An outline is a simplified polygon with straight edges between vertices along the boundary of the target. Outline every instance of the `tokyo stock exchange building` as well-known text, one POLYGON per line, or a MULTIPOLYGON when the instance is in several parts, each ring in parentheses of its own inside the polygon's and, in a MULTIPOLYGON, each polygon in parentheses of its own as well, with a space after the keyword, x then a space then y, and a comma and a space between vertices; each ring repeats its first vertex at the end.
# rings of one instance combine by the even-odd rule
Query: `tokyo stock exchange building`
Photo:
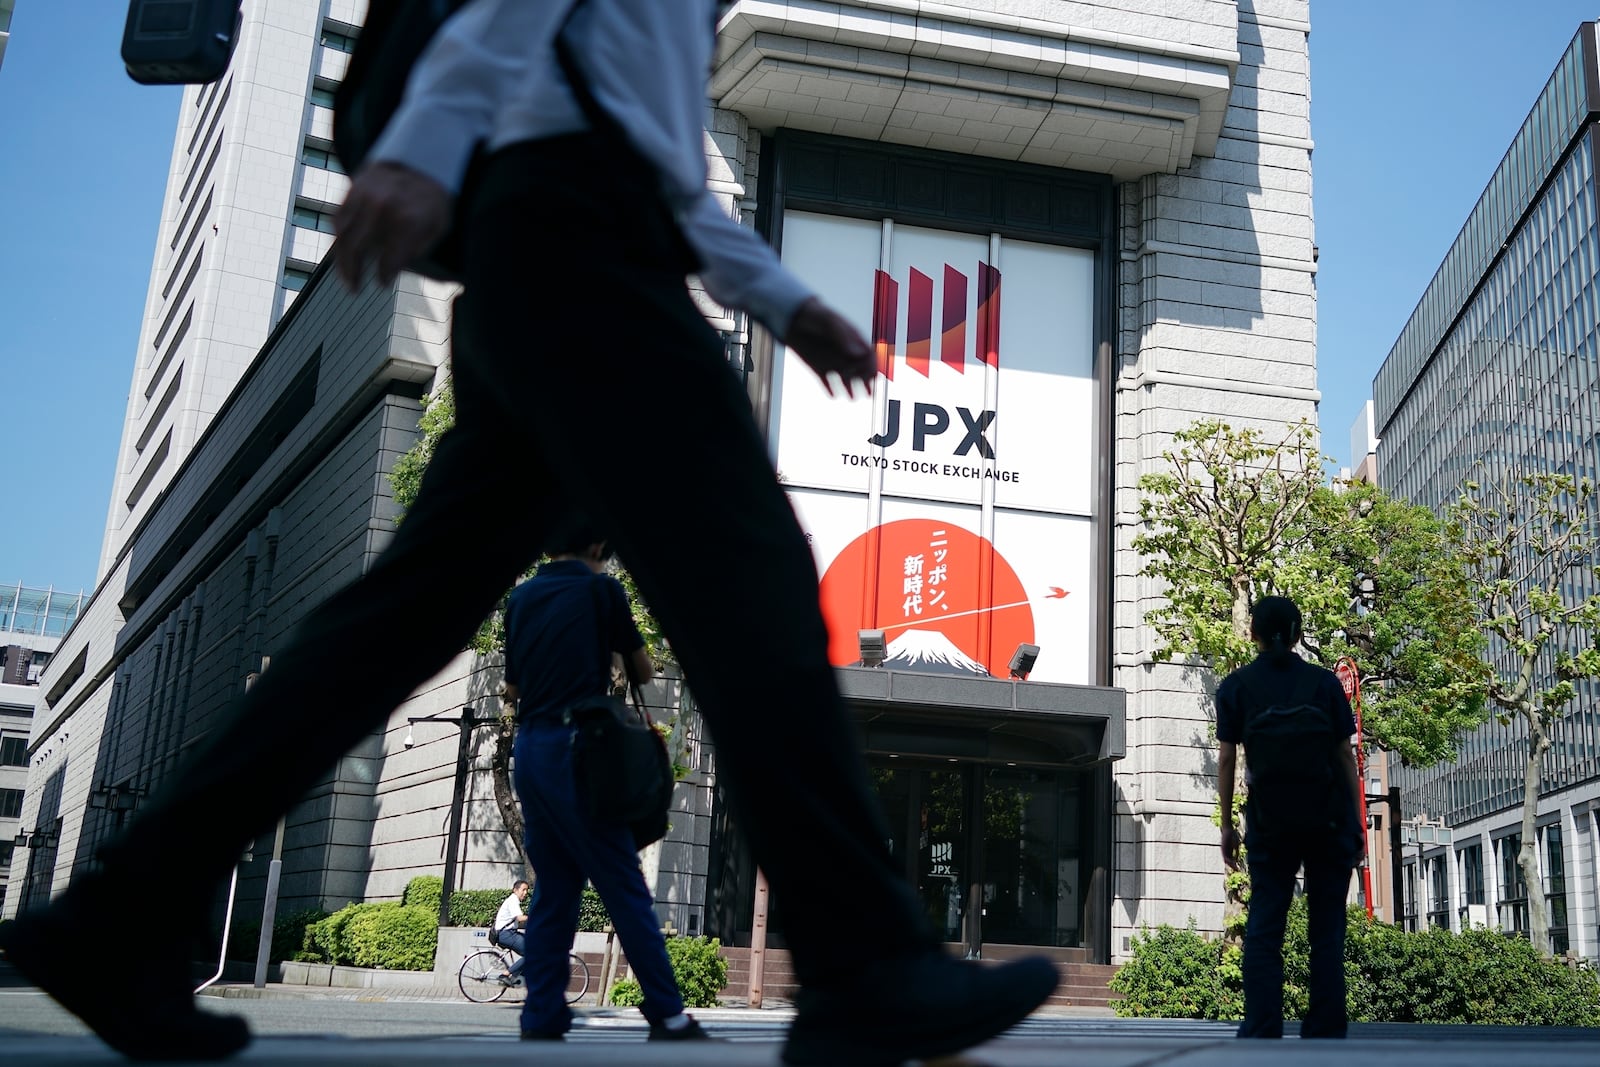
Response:
MULTIPOLYGON (((1145 923, 1222 925, 1206 680, 1154 657, 1158 641, 1142 619, 1159 595, 1133 549, 1140 475, 1159 469, 1172 433, 1202 416, 1267 427, 1317 415, 1307 0, 738 0, 722 15, 705 135, 713 189, 729 212, 770 239, 786 263, 874 340, 880 372, 872 398, 830 399, 802 364, 738 315, 704 302, 766 431, 775 463, 813 548, 836 664, 891 825, 890 847, 948 942, 988 956, 1035 945, 1090 963, 1115 962, 1145 923)), ((417 437, 422 398, 444 381, 449 289, 414 277, 348 297, 321 264, 345 180, 329 162, 327 104, 365 11, 359 0, 247 2, 242 44, 223 83, 186 92, 97 589, 48 667, 36 711, 23 823, 60 829, 4 904, 11 911, 62 888, 123 816, 103 801, 152 789, 304 613, 366 568, 394 526, 387 471, 417 437)), ((407 703, 289 816, 282 842, 285 909, 396 897, 409 876, 439 872, 457 758, 456 731, 415 725, 415 745, 403 746, 409 718, 492 703, 498 662, 466 654, 407 703)), ((677 740, 688 765, 670 838, 645 858, 664 922, 745 946, 755 921, 757 876, 717 788, 714 743, 699 730, 690 690, 669 681, 658 696, 683 712, 677 740)), ((492 801, 486 738, 469 746, 455 885, 498 887, 521 868, 492 801)), ((239 908, 259 910, 269 840, 240 867, 239 908)), ((736 634, 728 654, 760 657, 760 634, 736 634)), ((695 472, 663 472, 662 510, 671 513, 671 480, 695 472)))

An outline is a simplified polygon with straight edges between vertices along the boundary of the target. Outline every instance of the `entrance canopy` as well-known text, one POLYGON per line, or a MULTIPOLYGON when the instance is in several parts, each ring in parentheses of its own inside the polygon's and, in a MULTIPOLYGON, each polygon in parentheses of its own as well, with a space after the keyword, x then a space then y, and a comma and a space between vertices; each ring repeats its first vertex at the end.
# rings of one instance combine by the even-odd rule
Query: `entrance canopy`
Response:
POLYGON ((892 670, 880 668, 845 667, 836 669, 842 692, 862 731, 865 747, 872 752, 1035 765, 1087 767, 1120 759, 1125 753, 1126 694, 1122 689, 892 670))

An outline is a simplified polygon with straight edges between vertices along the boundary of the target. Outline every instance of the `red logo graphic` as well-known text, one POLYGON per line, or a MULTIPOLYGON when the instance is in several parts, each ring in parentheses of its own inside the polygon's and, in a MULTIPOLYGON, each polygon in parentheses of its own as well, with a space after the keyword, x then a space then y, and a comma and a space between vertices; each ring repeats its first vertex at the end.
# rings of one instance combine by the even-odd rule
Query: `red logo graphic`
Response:
POLYGON ((836 666, 860 662, 858 630, 883 629, 887 646, 885 667, 941 673, 1007 676, 1010 657, 1020 643, 1034 643, 1034 615, 1019 576, 987 539, 953 524, 920 518, 885 523, 856 538, 829 564, 820 586, 821 603, 830 631, 830 659, 836 666))
MULTIPOLYGON (((908 323, 904 361, 910 369, 927 378, 932 357, 933 283, 931 277, 911 267, 908 290, 908 323)), ((938 361, 963 374, 966 360, 967 302, 968 277, 946 263, 943 269, 943 311, 938 361)), ((892 382, 897 351, 899 284, 887 272, 875 271, 872 333, 880 373, 892 382)), ((978 296, 975 346, 977 361, 998 368, 999 354, 1001 272, 996 268, 980 261, 978 265, 978 296)))

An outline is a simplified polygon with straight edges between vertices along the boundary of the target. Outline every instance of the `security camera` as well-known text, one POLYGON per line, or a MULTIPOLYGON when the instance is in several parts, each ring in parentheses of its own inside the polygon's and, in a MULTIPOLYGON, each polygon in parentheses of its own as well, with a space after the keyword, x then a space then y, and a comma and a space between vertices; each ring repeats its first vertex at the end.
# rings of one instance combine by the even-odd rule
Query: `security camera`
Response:
POLYGON ((408 727, 408 731, 403 741, 403 745, 405 749, 410 749, 414 747, 415 743, 413 735, 410 729, 408 727))

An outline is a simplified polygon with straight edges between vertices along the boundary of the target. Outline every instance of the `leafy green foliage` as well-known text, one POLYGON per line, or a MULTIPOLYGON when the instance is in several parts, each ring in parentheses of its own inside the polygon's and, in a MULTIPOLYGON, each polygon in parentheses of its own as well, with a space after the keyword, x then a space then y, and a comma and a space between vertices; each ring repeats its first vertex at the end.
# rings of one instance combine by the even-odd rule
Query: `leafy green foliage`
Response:
MULTIPOLYGON (((1600 1026, 1600 984, 1594 972, 1544 960, 1528 941, 1481 927, 1459 934, 1437 928, 1410 934, 1399 927, 1369 921, 1359 907, 1348 910, 1345 956, 1348 1017, 1357 1022, 1420 1022, 1519 1025, 1600 1026)), ((1111 989, 1123 996, 1111 1005, 1120 1017, 1239 1019, 1243 1012, 1241 954, 1239 948, 1200 936, 1192 921, 1185 931, 1166 926, 1134 936, 1132 959, 1112 978, 1111 989)), ((1290 909, 1284 945, 1285 1017, 1303 1019, 1308 1007, 1309 961, 1305 900, 1299 897, 1290 909)))
MULTIPOLYGON (((727 983, 727 962, 720 952, 719 939, 700 937, 671 937, 666 940, 666 949, 680 993, 687 1007, 709 1008, 719 1006, 718 995, 727 983)), ((633 1007, 643 1004, 643 992, 637 980, 630 978, 618 981, 613 985, 608 998, 610 1004, 621 1007, 633 1007)))
POLYGON ((353 903, 319 921, 305 925, 301 950, 294 958, 311 962, 400 970, 428 970, 432 968, 437 940, 437 901, 431 908, 390 902, 353 903))
POLYGON ((441 876, 421 875, 413 878, 408 882, 403 892, 401 901, 404 906, 430 908, 436 917, 439 911, 443 890, 443 880, 441 876))
MULTIPOLYGON (((269 961, 274 963, 297 958, 297 954, 303 943, 306 927, 327 917, 327 913, 321 909, 307 909, 275 916, 273 935, 269 951, 269 961)), ((255 961, 259 949, 260 919, 246 919, 234 925, 230 933, 228 959, 255 961)))
POLYGON ((500 907, 510 890, 487 889, 483 890, 456 890, 452 892, 448 906, 448 918, 452 926, 486 926, 493 921, 500 907))
POLYGON ((717 938, 695 937, 674 937, 666 939, 666 949, 681 994, 687 1007, 709 1008, 719 1006, 718 994, 726 987, 728 967, 726 959, 720 954, 720 942, 717 938))
POLYGON ((630 978, 617 981, 613 984, 608 999, 611 1005, 619 1007, 638 1007, 643 1004, 644 998, 642 988, 637 980, 630 978))
POLYGON ((1112 991, 1122 996, 1111 1004, 1119 1017, 1146 1017, 1212 1019, 1242 1018, 1242 979, 1235 975, 1230 981, 1220 973, 1224 944, 1201 937, 1192 918, 1184 931, 1163 924, 1152 932, 1147 928, 1132 938, 1132 960, 1120 969, 1109 984, 1112 991))
POLYGON ((351 917, 343 932, 350 962, 353 966, 394 970, 424 971, 432 969, 437 941, 437 909, 390 905, 376 905, 351 917))
POLYGON ((577 928, 579 932, 602 932, 610 922, 610 917, 598 893, 591 884, 585 884, 580 899, 578 924, 577 928))
POLYGON ((1249 609, 1265 595, 1287 595, 1300 606, 1305 620, 1304 648, 1311 659, 1330 669, 1344 656, 1353 656, 1361 671, 1365 736, 1414 765, 1429 765, 1454 756, 1460 738, 1483 721, 1485 680, 1467 570, 1452 552, 1446 529, 1425 509, 1393 499, 1369 483, 1326 484, 1314 430, 1304 422, 1289 427, 1281 441, 1215 421, 1201 421, 1180 432, 1165 455, 1170 469, 1140 479, 1143 531, 1132 544, 1149 558, 1142 573, 1162 580, 1168 600, 1146 617, 1164 642, 1155 658, 1195 657, 1220 675, 1248 662, 1256 655, 1249 637, 1249 609))

